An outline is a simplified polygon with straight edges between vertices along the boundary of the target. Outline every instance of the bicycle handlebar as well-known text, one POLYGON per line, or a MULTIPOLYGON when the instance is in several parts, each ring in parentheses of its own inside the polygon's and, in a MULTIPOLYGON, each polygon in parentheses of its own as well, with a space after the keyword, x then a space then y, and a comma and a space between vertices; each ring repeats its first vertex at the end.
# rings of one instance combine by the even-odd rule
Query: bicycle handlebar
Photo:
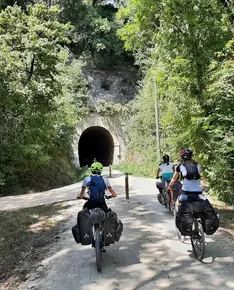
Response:
MULTIPOLYGON (((90 200, 91 199, 85 196, 84 198, 80 198, 78 195, 77 198, 78 199, 90 200)), ((106 199, 110 199, 114 197, 105 195, 104 196, 106 199)))

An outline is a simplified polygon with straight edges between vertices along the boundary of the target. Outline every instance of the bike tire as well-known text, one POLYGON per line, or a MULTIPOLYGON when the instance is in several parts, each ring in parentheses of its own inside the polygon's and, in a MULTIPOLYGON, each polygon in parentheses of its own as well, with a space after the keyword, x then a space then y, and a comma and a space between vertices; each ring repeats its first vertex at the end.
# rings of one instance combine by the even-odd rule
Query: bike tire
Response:
POLYGON ((191 242, 193 251, 195 257, 198 261, 202 261, 205 255, 205 238, 203 228, 200 222, 197 222, 197 232, 194 233, 190 238, 191 238, 191 242))
POLYGON ((168 204, 168 209, 171 215, 174 215, 174 210, 171 203, 168 204))
POLYGON ((102 255, 101 251, 100 234, 100 228, 101 227, 97 226, 95 228, 95 246, 96 258, 96 262, 97 270, 99 273, 102 269, 102 265, 101 261, 102 255))

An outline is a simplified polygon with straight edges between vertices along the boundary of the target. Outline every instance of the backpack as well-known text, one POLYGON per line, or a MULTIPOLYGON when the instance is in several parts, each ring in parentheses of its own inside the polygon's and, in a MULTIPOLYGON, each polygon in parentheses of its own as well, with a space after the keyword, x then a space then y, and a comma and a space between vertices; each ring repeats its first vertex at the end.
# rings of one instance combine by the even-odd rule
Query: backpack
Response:
POLYGON ((200 179, 200 175, 198 171, 198 168, 196 164, 189 163, 186 163, 182 165, 186 168, 187 174, 183 177, 189 180, 196 180, 200 179))
POLYGON ((91 179, 89 183, 88 182, 89 190, 90 200, 98 202, 104 202, 104 198, 106 187, 105 181, 104 180, 102 176, 98 175, 94 175, 90 177, 92 178, 91 179))

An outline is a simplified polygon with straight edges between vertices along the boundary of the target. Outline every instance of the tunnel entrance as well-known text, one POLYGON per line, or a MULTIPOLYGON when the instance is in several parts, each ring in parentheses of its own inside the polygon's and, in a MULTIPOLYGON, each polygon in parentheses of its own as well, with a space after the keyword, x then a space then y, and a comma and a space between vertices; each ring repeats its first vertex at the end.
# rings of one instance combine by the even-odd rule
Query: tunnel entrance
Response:
POLYGON ((114 142, 112 137, 108 130, 102 127, 98 126, 93 126, 88 128, 82 133, 80 137, 78 147, 79 157, 80 167, 88 165, 89 167, 93 162, 94 157, 105 166, 108 166, 113 163, 114 146, 114 142))

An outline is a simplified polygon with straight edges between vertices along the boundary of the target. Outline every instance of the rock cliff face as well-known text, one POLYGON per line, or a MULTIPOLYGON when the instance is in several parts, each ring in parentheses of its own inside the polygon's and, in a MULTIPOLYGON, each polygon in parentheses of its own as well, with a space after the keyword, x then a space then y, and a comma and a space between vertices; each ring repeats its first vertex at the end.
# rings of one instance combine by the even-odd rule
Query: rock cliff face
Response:
MULTIPOLYGON (((74 162, 76 167, 90 165, 95 157, 106 166, 119 163, 124 159, 126 150, 126 144, 124 136, 124 131, 128 121, 128 116, 124 116, 120 113, 108 114, 110 112, 103 110, 103 113, 98 113, 94 111, 78 122, 76 135, 74 137, 73 144, 74 162)), ((84 73, 90 89, 90 106, 95 107, 99 102, 104 100, 107 104, 110 103, 113 107, 118 104, 126 104, 134 98, 136 94, 136 87, 138 71, 134 66, 128 66, 124 67, 114 67, 111 69, 101 69, 93 68, 85 69, 84 73)))
POLYGON ((94 104, 99 100, 112 101, 110 102, 125 104, 134 98, 136 94, 136 85, 138 74, 138 69, 132 66, 127 66, 125 67, 115 67, 111 69, 102 70, 98 69, 87 69, 84 71, 85 75, 90 87, 91 99, 94 104))

